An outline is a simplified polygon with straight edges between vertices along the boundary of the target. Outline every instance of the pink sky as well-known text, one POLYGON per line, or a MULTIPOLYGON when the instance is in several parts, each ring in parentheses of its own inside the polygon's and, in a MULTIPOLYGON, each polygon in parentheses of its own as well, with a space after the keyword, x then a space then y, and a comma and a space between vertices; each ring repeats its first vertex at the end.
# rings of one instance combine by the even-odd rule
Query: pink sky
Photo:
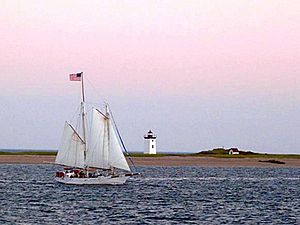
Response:
MULTIPOLYGON (((38 104, 37 96, 48 98, 69 97, 78 93, 78 87, 68 82, 68 74, 83 71, 102 96, 135 99, 127 103, 138 106, 140 99, 146 96, 153 102, 166 101, 160 104, 179 105, 186 101, 196 108, 190 108, 196 115, 202 111, 200 99, 223 107, 234 108, 248 101, 256 111, 261 105, 266 107, 260 113, 252 116, 258 124, 266 113, 276 121, 276 110, 285 109, 283 113, 277 112, 286 126, 293 126, 297 114, 296 105, 300 99, 300 0, 211 0, 179 1, 173 0, 153 1, 101 1, 97 0, 81 1, 38 1, 28 0, 24 1, 2 0, 0 4, 0 29, 1 33, 0 50, 0 81, 1 97, 9 103, 12 96, 19 100, 34 101, 38 104), (261 103, 255 105, 255 99, 261 99, 261 103), (295 118, 287 122, 283 118, 295 118), (199 105, 193 105, 196 98, 199 105)), ((152 109, 144 108, 135 116, 146 115, 140 121, 147 121, 146 114, 152 109)), ((277 140, 288 134, 281 128, 277 140)), ((173 125, 169 125, 162 131, 167 134, 173 125)), ((164 110, 162 105, 156 105, 156 111, 164 110)), ((55 146, 55 142, 48 142, 44 146, 55 146)), ((255 131, 247 136, 256 139, 255 131)), ((300 145, 290 140, 290 146, 300 145)), ((225 140, 216 143, 226 143, 226 137, 219 136, 225 140)), ((179 113, 174 121, 182 119, 179 113)), ((141 133, 147 128, 141 125, 141 133)), ((12 129, 10 138, 14 141, 12 129)), ((12 109, 19 110, 16 104, 12 109)), ((204 146, 213 146, 212 142, 204 146)), ((1 117, 6 118, 9 113, 1 117)), ((225 121, 225 116, 220 122, 225 121)))
POLYGON ((298 88, 300 84, 299 68, 300 64, 300 1, 294 1, 219 1, 173 1, 1 1, 0 14, 1 44, 0 64, 2 73, 0 85, 1 89, 16 92, 21 88, 25 88, 22 93, 39 92, 41 87, 48 87, 54 92, 64 89, 65 75, 71 72, 84 71, 100 89, 116 89, 124 94, 136 90, 140 94, 151 91, 170 94, 202 95, 210 90, 217 90, 221 94, 239 89, 258 92, 267 90, 272 94, 299 94, 298 88))

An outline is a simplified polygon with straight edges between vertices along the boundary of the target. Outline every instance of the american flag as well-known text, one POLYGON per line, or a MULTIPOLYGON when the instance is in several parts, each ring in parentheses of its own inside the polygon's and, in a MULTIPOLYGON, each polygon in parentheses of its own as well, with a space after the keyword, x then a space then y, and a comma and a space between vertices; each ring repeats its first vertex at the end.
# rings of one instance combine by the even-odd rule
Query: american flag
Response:
POLYGON ((69 75, 70 79, 70 81, 81 81, 82 75, 82 71, 81 73, 71 74, 69 75))

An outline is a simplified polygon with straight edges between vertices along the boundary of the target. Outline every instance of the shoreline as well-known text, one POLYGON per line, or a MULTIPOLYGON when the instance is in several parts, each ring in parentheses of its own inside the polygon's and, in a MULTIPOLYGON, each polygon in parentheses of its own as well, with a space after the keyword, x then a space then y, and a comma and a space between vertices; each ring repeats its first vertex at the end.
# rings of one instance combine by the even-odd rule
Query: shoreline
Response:
MULTIPOLYGON (((300 168, 300 159, 284 158, 278 159, 286 164, 280 164, 265 162, 259 162, 260 158, 223 158, 207 157, 185 156, 163 156, 161 157, 131 157, 131 158, 136 166, 175 166, 186 166, 209 167, 249 167, 276 168, 300 168)), ((0 155, 0 164, 53 164, 55 160, 55 155, 0 155)), ((277 158, 267 157, 262 160, 275 160, 277 158)), ((130 163, 128 159, 129 165, 130 163)))

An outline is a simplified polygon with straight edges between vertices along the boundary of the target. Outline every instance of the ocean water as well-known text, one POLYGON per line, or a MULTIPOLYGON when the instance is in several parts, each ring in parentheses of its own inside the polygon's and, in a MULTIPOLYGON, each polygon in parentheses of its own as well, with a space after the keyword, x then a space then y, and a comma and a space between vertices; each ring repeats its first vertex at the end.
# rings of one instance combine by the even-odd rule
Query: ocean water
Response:
POLYGON ((0 224, 300 224, 300 169, 254 168, 211 168, 189 167, 138 167, 139 171, 143 173, 143 177, 133 178, 122 186, 67 186, 54 182, 53 177, 58 167, 50 165, 2 165, 0 167, 0 224))

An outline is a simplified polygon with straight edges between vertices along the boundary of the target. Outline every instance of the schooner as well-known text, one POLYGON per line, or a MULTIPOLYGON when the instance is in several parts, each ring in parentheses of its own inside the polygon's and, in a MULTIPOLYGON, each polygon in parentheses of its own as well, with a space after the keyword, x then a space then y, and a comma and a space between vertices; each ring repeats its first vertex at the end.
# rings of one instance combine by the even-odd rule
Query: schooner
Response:
POLYGON ((74 128, 69 122, 65 122, 62 140, 58 153, 56 157, 55 164, 61 165, 65 167, 64 170, 56 173, 55 180, 61 183, 81 185, 86 184, 112 184, 110 185, 124 184, 128 178, 139 173, 132 173, 130 168, 123 153, 123 148, 126 152, 125 146, 122 140, 113 118, 112 114, 108 105, 105 105, 105 112, 100 111, 99 109, 93 108, 91 111, 91 115, 89 127, 89 133, 87 129, 87 115, 85 107, 85 98, 83 77, 83 73, 70 74, 70 81, 81 81, 82 99, 80 109, 80 117, 79 119, 82 129, 81 133, 74 128))

